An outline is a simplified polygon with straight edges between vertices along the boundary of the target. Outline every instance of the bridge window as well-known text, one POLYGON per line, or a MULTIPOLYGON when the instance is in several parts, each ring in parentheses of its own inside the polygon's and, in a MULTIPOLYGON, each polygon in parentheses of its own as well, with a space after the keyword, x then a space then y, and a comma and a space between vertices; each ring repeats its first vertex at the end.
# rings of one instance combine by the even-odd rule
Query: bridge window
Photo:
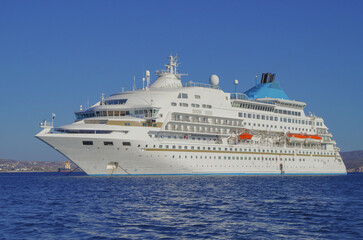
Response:
POLYGON ((127 99, 116 99, 112 100, 108 100, 104 101, 104 105, 122 105, 126 103, 127 101, 127 99))

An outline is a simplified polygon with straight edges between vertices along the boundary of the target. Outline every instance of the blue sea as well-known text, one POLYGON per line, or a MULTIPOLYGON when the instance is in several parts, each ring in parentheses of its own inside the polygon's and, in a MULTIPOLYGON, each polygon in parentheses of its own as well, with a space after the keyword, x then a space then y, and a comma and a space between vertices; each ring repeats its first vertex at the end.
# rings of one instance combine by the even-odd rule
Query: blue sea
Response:
POLYGON ((363 239, 363 174, 349 174, 345 176, 159 176, 121 177, 91 177, 73 173, 66 177, 64 173, 0 173, 0 239, 340 239, 363 239))

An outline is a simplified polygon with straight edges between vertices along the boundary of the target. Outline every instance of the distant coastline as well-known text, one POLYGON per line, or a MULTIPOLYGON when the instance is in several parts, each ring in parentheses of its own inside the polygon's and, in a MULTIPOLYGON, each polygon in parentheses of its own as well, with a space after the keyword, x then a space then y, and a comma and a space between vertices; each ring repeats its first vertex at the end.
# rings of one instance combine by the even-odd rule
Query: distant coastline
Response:
MULTIPOLYGON (((11 173, 22 172, 58 172, 59 167, 60 168, 64 168, 64 162, 60 161, 20 161, 8 159, 0 159, 0 173, 3 172, 11 173)), ((78 166, 72 163, 71 164, 71 171, 75 170, 78 166)), ((83 170, 78 169, 75 171, 79 172, 83 170)))
MULTIPOLYGON (((58 168, 63 168, 65 163, 61 161, 20 161, 8 159, 0 159, 0 172, 14 173, 21 172, 58 172, 58 168)), ((342 158, 346 166, 348 172, 352 173, 353 172, 363 172, 363 150, 357 150, 359 151, 341 152, 342 158)), ((71 171, 75 170, 78 166, 71 162, 71 171)), ((82 172, 82 169, 77 169, 76 172, 82 172)))

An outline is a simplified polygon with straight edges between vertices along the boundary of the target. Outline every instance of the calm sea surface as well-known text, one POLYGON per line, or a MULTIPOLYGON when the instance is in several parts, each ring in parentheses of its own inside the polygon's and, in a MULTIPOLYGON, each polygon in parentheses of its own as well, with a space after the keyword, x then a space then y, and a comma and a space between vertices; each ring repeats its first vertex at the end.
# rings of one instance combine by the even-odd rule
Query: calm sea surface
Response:
POLYGON ((210 239, 363 239, 363 174, 350 174, 346 176, 193 176, 111 177, 66 176, 62 173, 0 173, 0 239, 147 239, 210 239))

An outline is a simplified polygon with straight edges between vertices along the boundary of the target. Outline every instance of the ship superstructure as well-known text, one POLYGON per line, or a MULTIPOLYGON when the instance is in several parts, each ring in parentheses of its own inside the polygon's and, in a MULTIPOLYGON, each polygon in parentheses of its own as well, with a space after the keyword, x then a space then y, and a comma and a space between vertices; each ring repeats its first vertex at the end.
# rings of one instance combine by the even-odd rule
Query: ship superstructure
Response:
POLYGON ((275 79, 275 74, 262 74, 261 83, 243 93, 226 93, 220 89, 218 76, 214 75, 210 76, 210 84, 189 82, 182 85, 181 74, 177 72, 178 58, 170 56, 166 69, 157 72, 157 79, 150 85, 150 72, 146 71, 142 89, 118 93, 102 99, 92 106, 75 112, 76 119, 74 123, 56 128, 46 123, 42 124, 43 130, 35 136, 48 144, 78 165, 89 175, 128 175, 151 174, 313 174, 346 174, 346 168, 340 156, 338 148, 322 118, 311 114, 306 115, 304 111, 306 103, 290 100, 275 79))

